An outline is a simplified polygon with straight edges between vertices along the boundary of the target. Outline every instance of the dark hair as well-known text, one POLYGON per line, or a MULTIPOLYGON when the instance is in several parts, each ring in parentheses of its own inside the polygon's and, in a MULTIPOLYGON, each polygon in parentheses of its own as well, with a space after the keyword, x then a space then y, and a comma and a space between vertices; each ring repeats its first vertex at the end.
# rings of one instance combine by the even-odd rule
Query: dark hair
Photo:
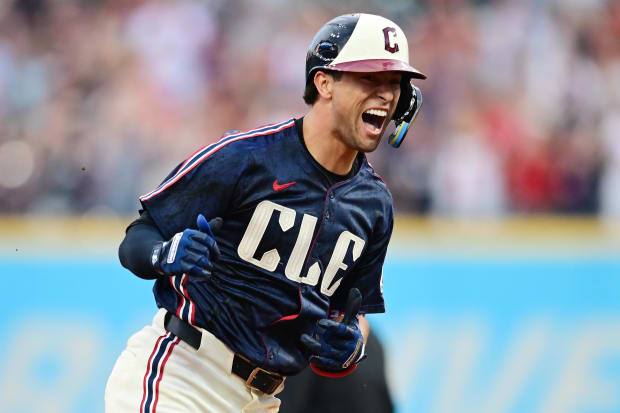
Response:
MULTIPOLYGON (((315 103, 318 98, 318 91, 313 81, 314 72, 307 80, 303 95, 303 99, 306 104, 311 105, 315 103)), ((342 72, 336 71, 320 70, 323 72, 332 76, 335 81, 339 81, 342 76, 342 72)))

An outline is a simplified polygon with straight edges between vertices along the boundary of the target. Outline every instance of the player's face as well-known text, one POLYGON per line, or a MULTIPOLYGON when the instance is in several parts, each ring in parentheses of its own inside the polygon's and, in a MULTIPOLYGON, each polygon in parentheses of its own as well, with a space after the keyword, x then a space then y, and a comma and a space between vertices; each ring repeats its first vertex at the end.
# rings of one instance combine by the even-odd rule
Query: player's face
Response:
POLYGON ((341 79, 334 83, 333 105, 337 122, 337 133, 342 141, 348 146, 359 151, 366 152, 374 151, 378 145, 385 130, 394 113, 400 94, 401 73, 394 72, 358 73, 352 72, 343 72, 341 79))

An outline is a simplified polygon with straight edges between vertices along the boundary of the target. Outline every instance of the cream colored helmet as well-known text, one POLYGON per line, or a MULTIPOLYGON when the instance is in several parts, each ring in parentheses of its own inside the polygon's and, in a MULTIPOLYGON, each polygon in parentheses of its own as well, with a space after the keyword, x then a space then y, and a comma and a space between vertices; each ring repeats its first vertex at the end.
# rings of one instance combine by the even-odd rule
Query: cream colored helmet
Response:
POLYGON ((426 75, 409 64, 409 49, 406 37, 401 28, 392 21, 377 15, 359 13, 339 16, 330 21, 320 28, 311 43, 306 58, 306 83, 311 82, 316 71, 373 72, 395 71, 403 73, 400 98, 393 119, 396 125, 396 130, 388 139, 389 144, 397 148, 401 144, 410 126, 415 119, 422 103, 422 95, 419 89, 411 83, 411 79, 426 79, 426 75))

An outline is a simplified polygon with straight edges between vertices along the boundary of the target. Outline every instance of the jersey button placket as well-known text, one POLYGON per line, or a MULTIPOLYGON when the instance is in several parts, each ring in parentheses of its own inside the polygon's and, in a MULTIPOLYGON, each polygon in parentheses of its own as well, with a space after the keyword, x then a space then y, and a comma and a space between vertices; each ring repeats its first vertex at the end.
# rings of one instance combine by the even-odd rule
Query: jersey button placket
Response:
MULTIPOLYGON (((325 218, 326 220, 330 218, 330 212, 331 206, 329 202, 328 203, 325 214, 325 218)), ((329 200, 332 201, 334 200, 335 196, 334 191, 331 191, 329 194, 329 200)))

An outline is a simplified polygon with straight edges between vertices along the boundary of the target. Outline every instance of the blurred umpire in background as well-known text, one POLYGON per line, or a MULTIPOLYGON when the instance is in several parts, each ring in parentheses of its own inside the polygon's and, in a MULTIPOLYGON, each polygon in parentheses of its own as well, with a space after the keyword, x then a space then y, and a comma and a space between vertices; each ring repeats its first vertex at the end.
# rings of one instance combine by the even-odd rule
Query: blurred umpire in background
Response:
POLYGON ((283 392, 278 395, 282 402, 280 410, 281 413, 341 413, 345 412, 366 413, 393 413, 393 404, 385 376, 385 358, 381 343, 371 329, 366 344, 366 352, 371 356, 358 366, 354 373, 339 379, 333 379, 314 374, 310 369, 306 369, 296 376, 288 377, 283 392))

